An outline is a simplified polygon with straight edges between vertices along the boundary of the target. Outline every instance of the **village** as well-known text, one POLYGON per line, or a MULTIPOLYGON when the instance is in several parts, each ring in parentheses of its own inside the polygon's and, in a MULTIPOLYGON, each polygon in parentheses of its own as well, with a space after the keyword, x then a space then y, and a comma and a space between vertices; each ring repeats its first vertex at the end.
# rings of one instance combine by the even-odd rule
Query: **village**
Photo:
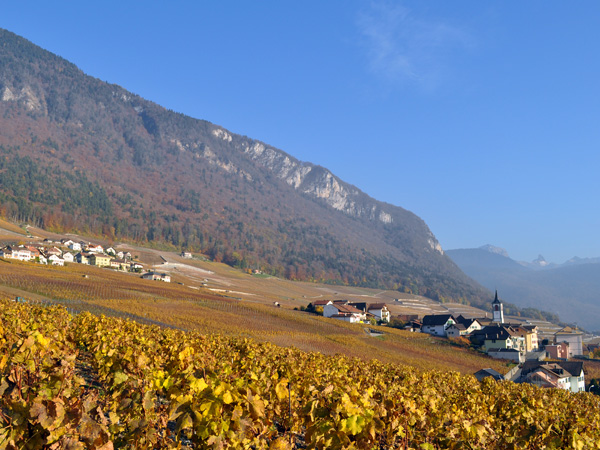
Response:
MULTIPOLYGON (((513 323, 505 321, 503 306, 496 293, 492 304, 493 318, 468 318, 462 315, 444 314, 428 314, 419 319, 410 320, 404 327, 407 331, 426 333, 433 336, 466 342, 472 347, 485 353, 492 358, 509 360, 516 365, 507 373, 502 374, 492 369, 483 369, 474 374, 479 381, 491 376, 494 380, 507 380, 519 383, 529 383, 540 387, 565 389, 575 393, 585 391, 585 377, 582 360, 572 360, 584 355, 583 332, 567 326, 554 333, 551 338, 538 339, 538 327, 531 323, 513 323)), ((309 305, 308 311, 320 313, 325 317, 354 323, 389 324, 391 319, 390 312, 385 303, 350 302, 345 300, 318 300, 309 305)))
POLYGON ((78 242, 65 238, 57 241, 47 238, 39 245, 32 244, 15 246, 8 245, 0 249, 0 258, 11 259, 48 265, 63 266, 67 263, 75 263, 107 268, 128 272, 140 273, 142 278, 166 282, 170 282, 172 278, 167 274, 150 270, 146 272, 142 263, 133 260, 130 252, 118 251, 111 247, 104 249, 101 245, 83 241, 78 242))

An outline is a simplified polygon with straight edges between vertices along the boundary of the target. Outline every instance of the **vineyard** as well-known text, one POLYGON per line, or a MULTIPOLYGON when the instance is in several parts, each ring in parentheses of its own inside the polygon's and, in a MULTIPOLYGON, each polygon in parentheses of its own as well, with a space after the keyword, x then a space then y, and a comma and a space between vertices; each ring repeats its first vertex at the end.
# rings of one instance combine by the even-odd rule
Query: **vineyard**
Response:
POLYGON ((509 371, 505 363, 464 348, 448 346, 446 340, 431 337, 425 334, 413 333, 387 328, 382 336, 377 338, 367 335, 361 326, 333 320, 307 313, 286 308, 276 308, 269 304, 231 299, 204 289, 197 290, 175 283, 150 282, 139 277, 90 266, 74 265, 67 267, 52 267, 0 260, 0 292, 7 291, 7 299, 19 296, 46 304, 60 303, 73 313, 89 311, 95 314, 126 318, 147 324, 156 324, 181 330, 235 337, 244 336, 263 342, 331 355, 339 353, 367 360, 376 359, 384 362, 399 363, 423 369, 453 370, 463 373, 473 373, 484 367, 491 367, 503 373, 509 371))
POLYGON ((299 448, 332 449, 600 449, 600 402, 596 396, 508 383, 482 382, 455 372, 417 371, 406 366, 305 352, 248 339, 206 335, 83 313, 72 316, 61 306, 45 307, 0 300, 0 449, 162 449, 170 448, 239 449, 282 449, 299 448))

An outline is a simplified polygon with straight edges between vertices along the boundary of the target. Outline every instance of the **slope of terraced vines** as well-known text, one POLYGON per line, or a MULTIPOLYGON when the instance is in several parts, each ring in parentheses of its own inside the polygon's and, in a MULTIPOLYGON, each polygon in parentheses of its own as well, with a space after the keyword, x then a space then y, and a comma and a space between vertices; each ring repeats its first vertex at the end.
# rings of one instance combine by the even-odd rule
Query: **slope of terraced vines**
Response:
POLYGON ((0 449, 87 449, 230 448, 403 449, 580 449, 600 448, 600 400, 589 393, 574 394, 561 390, 543 390, 527 385, 475 381, 474 377, 434 371, 420 372, 402 366, 299 351, 240 338, 201 335, 83 313, 73 317, 60 307, 46 308, 0 300, 0 449))

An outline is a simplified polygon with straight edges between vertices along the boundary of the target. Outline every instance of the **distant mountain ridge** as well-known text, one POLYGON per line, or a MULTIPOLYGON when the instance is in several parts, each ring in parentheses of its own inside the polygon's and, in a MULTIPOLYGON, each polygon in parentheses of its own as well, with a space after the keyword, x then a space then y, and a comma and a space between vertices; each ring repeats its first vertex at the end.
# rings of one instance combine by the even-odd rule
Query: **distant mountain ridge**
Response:
MULTIPOLYGON (((541 253, 536 259, 530 262, 522 261, 516 261, 520 264, 528 268, 541 269, 546 269, 564 267, 573 265, 592 264, 600 263, 600 257, 582 258, 575 256, 571 258, 563 263, 548 262, 541 253)), ((499 254, 508 258, 510 257, 506 249, 488 244, 478 247, 478 248, 489 252, 499 254)))
POLYGON ((562 320, 578 324, 589 330, 600 330, 600 265, 597 258, 574 258, 560 265, 552 263, 540 264, 546 260, 541 256, 532 263, 525 264, 513 260, 507 256, 480 247, 476 249, 463 249, 449 250, 445 253, 468 275, 489 289, 498 289, 503 299, 520 307, 531 307, 552 312, 558 314, 562 320))
POLYGON ((505 249, 488 244, 483 246, 479 247, 481 249, 487 251, 491 253, 498 254, 507 257, 509 256, 507 251, 505 249))
POLYGON ((5 30, 0 32, 0 215, 58 230, 77 230, 141 242, 162 243, 203 252, 214 259, 241 268, 258 268, 287 278, 394 288, 435 298, 463 300, 479 304, 488 301, 488 292, 462 273, 446 255, 424 221, 408 210, 372 199, 357 188, 339 179, 325 168, 299 160, 260 141, 232 133, 222 127, 167 110, 120 87, 90 77, 69 62, 5 30))

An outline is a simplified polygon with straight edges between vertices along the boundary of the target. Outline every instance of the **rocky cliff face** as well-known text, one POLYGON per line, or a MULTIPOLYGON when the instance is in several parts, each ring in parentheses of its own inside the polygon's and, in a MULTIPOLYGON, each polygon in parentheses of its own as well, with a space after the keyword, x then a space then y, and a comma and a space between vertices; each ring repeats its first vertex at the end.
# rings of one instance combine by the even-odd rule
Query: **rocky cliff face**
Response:
POLYGON ((36 95, 30 86, 26 86, 20 89, 11 88, 7 86, 0 86, 0 91, 2 94, 0 98, 2 101, 9 102, 19 102, 29 111, 41 111, 45 113, 48 112, 42 107, 43 103, 36 95))
POLYGON ((392 215, 375 203, 367 200, 366 195, 356 188, 345 183, 326 169, 309 163, 301 162, 280 151, 268 147, 261 143, 254 143, 253 145, 245 144, 242 149, 249 157, 270 171, 277 177, 304 194, 322 200, 329 206, 350 216, 375 220, 388 224, 393 222, 392 215))
MULTIPOLYGON (((386 208, 386 205, 371 198, 355 187, 344 182, 325 168, 308 163, 299 161, 283 152, 258 142, 252 144, 246 143, 242 144, 242 151, 253 160, 301 193, 310 197, 321 200, 332 208, 352 217, 366 219, 370 221, 377 221, 383 224, 393 224, 395 220, 393 215, 395 207, 390 206, 386 208)), ((427 229, 427 241, 429 248, 440 254, 444 253, 441 246, 433 234, 427 229)), ((214 135, 227 137, 231 140, 231 135, 222 130, 215 130, 214 135)))

